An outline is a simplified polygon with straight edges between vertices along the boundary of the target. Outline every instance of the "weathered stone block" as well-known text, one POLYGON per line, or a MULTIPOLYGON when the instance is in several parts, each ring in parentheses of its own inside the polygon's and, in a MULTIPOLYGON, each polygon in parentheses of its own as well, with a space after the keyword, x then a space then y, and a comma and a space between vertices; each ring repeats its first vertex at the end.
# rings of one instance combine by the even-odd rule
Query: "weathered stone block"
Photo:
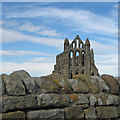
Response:
POLYGON ((78 100, 76 102, 77 105, 88 104, 89 104, 89 101, 87 96, 83 94, 79 94, 81 95, 78 95, 78 100))
POLYGON ((82 107, 80 106, 70 106, 72 107, 68 107, 64 109, 65 111, 66 120, 67 119, 75 119, 76 117, 76 119, 80 118, 78 119, 84 118, 84 112, 82 107))
POLYGON ((69 105, 69 97, 67 95, 63 95, 51 94, 42 94, 38 96, 37 97, 38 105, 40 108, 43 107, 51 107, 49 106, 56 107, 64 107, 69 105))
POLYGON ((84 110, 85 112, 85 118, 91 118, 92 119, 97 118, 96 111, 97 110, 93 107, 89 107, 88 109, 84 110))
POLYGON ((3 80, 5 84, 6 92, 7 95, 16 95, 14 96, 21 95, 25 95, 26 93, 25 92, 25 88, 23 84, 22 83, 22 79, 19 77, 15 75, 14 74, 10 76, 8 75, 3 74, 2 77, 3 80))
POLYGON ((50 76, 47 76, 41 77, 42 81, 40 86, 41 90, 41 93, 59 93, 60 91, 60 87, 59 89, 60 86, 55 83, 52 77, 53 76, 48 75, 50 76), (49 87, 48 88, 48 86, 49 86, 49 87))
POLYGON ((5 86, 1 76, 0 74, 0 96, 4 95, 5 93, 5 86))
POLYGON ((120 94, 120 86, 118 82, 113 76, 107 75, 102 75, 101 78, 105 80, 106 84, 109 86, 110 90, 111 93, 114 94, 120 94))
POLYGON ((44 119, 46 118, 51 119, 64 119, 64 110, 58 109, 55 109, 51 110, 41 110, 35 111, 31 111, 27 113, 27 118, 30 119, 28 118, 41 119, 39 118, 44 119))
POLYGON ((19 120, 23 119, 21 120, 26 120, 26 117, 24 112, 20 111, 18 111, 14 112, 4 113, 2 115, 2 119, 12 119, 10 120, 15 119, 19 120))
POLYGON ((101 106, 103 107, 96 107, 97 113, 98 118, 117 118, 118 116, 118 111, 116 107, 110 106, 105 106, 107 107, 101 106))
POLYGON ((15 97, 11 96, 4 96, 2 99, 2 112, 4 112, 18 109, 22 109, 35 108, 37 107, 37 103, 35 97, 33 95, 29 95, 27 96, 21 96, 17 97, 13 96, 15 97))
POLYGON ((71 79, 69 79, 69 81, 74 92, 79 93, 88 93, 89 91, 89 90, 86 84, 79 80, 71 79))
POLYGON ((99 86, 101 92, 109 93, 109 87, 107 86, 105 81, 99 77, 97 76, 91 76, 91 79, 98 82, 98 86, 99 86))
POLYGON ((120 104, 119 106, 117 106, 119 118, 120 116, 120 104))
POLYGON ((95 106, 97 104, 97 100, 96 96, 91 95, 90 98, 90 104, 91 106, 95 106))

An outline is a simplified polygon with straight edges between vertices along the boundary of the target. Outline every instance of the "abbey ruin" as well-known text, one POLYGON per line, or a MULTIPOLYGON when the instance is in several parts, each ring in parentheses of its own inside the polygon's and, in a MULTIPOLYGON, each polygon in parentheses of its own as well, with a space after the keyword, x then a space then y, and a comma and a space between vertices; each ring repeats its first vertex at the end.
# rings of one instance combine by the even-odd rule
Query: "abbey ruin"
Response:
POLYGON ((80 38, 78 34, 74 40, 73 40, 71 44, 70 44, 68 39, 66 38, 64 42, 64 49, 63 53, 60 54, 56 56, 56 66, 55 64, 53 73, 57 73, 61 74, 67 78, 72 79, 73 75, 82 74, 84 74, 88 76, 95 76, 93 75, 97 76, 99 75, 98 70, 95 65, 94 57, 94 53, 93 49, 90 49, 90 43, 88 37, 86 40, 85 45, 83 42, 80 38))

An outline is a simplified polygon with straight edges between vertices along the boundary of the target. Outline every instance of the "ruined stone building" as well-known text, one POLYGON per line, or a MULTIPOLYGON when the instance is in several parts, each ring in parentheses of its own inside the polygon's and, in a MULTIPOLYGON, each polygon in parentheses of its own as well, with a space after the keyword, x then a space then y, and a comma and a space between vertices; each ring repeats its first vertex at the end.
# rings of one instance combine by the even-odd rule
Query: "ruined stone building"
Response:
POLYGON ((64 49, 63 53, 60 54, 56 56, 56 65, 54 67, 54 71, 52 72, 61 74, 67 78, 71 79, 73 76, 74 75, 80 74, 84 74, 88 76, 95 76, 93 75, 97 76, 99 75, 98 70, 95 65, 94 58, 94 53, 93 49, 90 49, 90 43, 88 37, 86 40, 85 45, 83 42, 78 35, 77 35, 75 39, 73 40, 71 44, 70 44, 68 39, 66 38, 64 42, 64 49))

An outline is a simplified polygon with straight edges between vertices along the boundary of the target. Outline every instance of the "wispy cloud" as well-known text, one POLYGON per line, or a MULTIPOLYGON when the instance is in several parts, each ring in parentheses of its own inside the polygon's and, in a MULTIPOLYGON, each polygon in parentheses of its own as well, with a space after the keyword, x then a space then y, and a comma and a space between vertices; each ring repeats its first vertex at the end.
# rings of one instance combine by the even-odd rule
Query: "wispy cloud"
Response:
POLYGON ((113 36, 118 32, 117 29, 117 22, 112 19, 110 18, 112 17, 107 17, 100 15, 98 15, 94 13, 87 10, 82 10, 82 9, 77 10, 65 9, 61 9, 53 7, 46 7, 42 8, 38 8, 34 10, 28 11, 26 11, 22 13, 15 13, 15 12, 8 15, 7 16, 7 17, 12 18, 19 18, 36 17, 45 17, 47 16, 49 18, 60 18, 64 20, 66 25, 68 25, 70 26, 72 22, 72 26, 75 28, 79 28, 81 31, 91 33, 91 31, 95 33, 100 34, 106 35, 113 36), (76 17, 73 17, 74 16, 76 17))
POLYGON ((47 63, 55 63, 55 55, 54 57, 48 58, 43 57, 39 57, 31 59, 29 60, 32 62, 47 63))
POLYGON ((9 28, 10 27, 14 28, 19 31, 24 32, 22 31, 26 31, 33 34, 33 33, 44 36, 53 37, 58 37, 61 35, 57 33, 57 31, 49 27, 42 25, 37 26, 39 25, 35 25, 30 22, 26 22, 22 24, 18 23, 20 22, 12 21, 4 21, 3 24, 5 27, 5 28, 9 28))
POLYGON ((16 31, 8 29, 5 29, 1 30, 0 28, 0 34, 2 32, 3 37, 2 38, 3 41, 1 42, 7 43, 14 42, 23 41, 27 41, 31 42, 45 45, 59 48, 60 50, 62 45, 63 45, 63 41, 65 40, 55 38, 47 37, 38 37, 30 35, 27 35, 23 33, 16 31))
POLYGON ((117 3, 113 5, 113 7, 118 8, 118 3, 117 3))
POLYGON ((46 28, 42 25, 36 26, 31 23, 32 22, 28 22, 24 24, 23 24, 18 27, 19 30, 23 31, 34 32, 38 32, 38 31, 43 29, 46 28))
POLYGON ((51 54, 45 53, 34 51, 30 51, 18 50, 20 51, 12 50, 7 51, 9 50, 0 50, 0 55, 5 56, 19 56, 32 55, 38 55, 47 56, 51 56, 51 54))

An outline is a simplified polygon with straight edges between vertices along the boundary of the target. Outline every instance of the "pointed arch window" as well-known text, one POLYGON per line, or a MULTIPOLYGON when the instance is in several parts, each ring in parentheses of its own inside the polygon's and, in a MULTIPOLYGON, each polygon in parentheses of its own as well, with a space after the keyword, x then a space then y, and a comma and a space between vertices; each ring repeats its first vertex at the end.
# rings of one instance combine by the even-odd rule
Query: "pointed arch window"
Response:
POLYGON ((82 55, 81 59, 82 57, 82 66, 84 66, 84 59, 85 53, 84 51, 80 54, 82 54, 81 57, 82 55))
POLYGON ((82 43, 80 43, 80 48, 82 48, 82 43))
POLYGON ((71 51, 70 54, 70 58, 73 58, 73 51, 71 51))
POLYGON ((76 48, 79 48, 79 40, 77 38, 76 43, 76 48))
POLYGON ((72 47, 75 48, 75 43, 74 44, 73 42, 72 47))
POLYGON ((79 56, 79 51, 76 51, 76 57, 79 56))

